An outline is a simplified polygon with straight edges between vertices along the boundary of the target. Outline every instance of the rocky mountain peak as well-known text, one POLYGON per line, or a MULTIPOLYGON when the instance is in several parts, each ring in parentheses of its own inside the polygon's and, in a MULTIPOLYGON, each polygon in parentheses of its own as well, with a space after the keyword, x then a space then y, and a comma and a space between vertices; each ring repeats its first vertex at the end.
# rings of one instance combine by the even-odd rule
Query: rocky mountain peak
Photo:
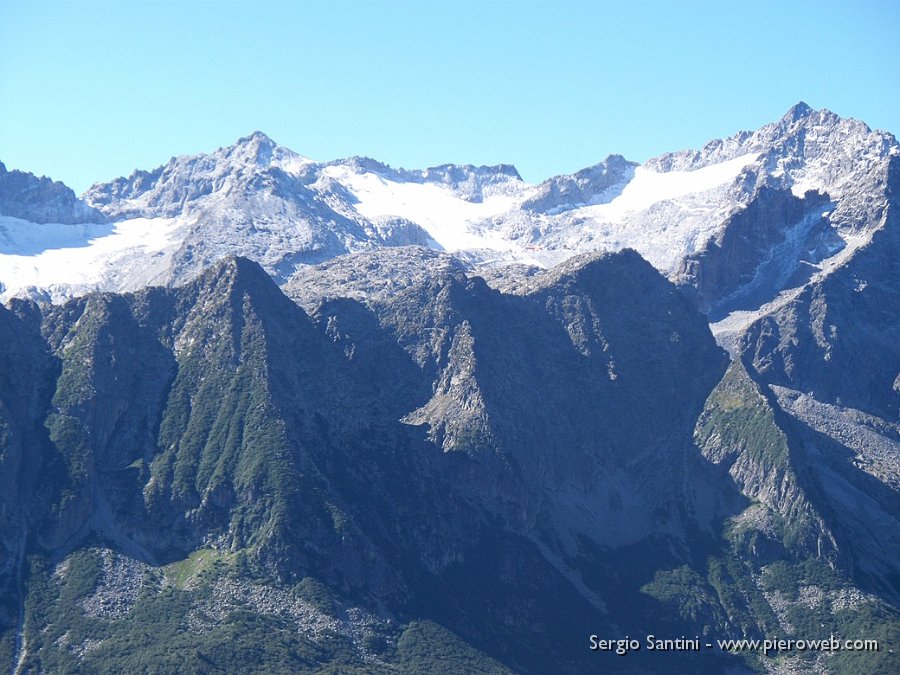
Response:
POLYGON ((218 150, 214 155, 219 161, 234 165, 253 166, 264 168, 277 167, 289 173, 297 173, 302 166, 313 163, 311 160, 280 145, 264 133, 260 131, 255 131, 250 135, 239 139, 232 145, 218 150))
POLYGON ((232 145, 220 148, 213 153, 173 157, 168 163, 150 171, 136 171, 126 178, 119 178, 109 183, 93 185, 84 195, 88 203, 113 217, 171 217, 199 204, 204 198, 217 193, 243 192, 248 186, 267 186, 273 181, 254 180, 275 168, 287 174, 299 175, 312 161, 278 144, 262 132, 258 131, 239 139, 232 145))
POLYGON ((531 285, 526 292, 530 292, 555 285, 567 286, 574 283, 587 283, 596 285, 598 291, 605 284, 600 280, 608 275, 621 276, 621 278, 633 278, 639 275, 655 274, 653 267, 634 250, 629 248, 614 252, 587 253, 572 257, 560 264, 533 277, 531 285))
MULTIPOLYGON (((130 291, 152 283, 183 284, 226 255, 241 255, 259 261, 281 284, 303 265, 319 263, 339 255, 386 246, 422 245, 455 254, 467 264, 551 266, 582 252, 634 248, 655 267, 682 285, 728 277, 735 285, 700 293, 711 306, 752 283, 765 260, 779 268, 776 280, 762 291, 757 283, 751 295, 766 303, 787 284, 804 281, 795 271, 814 273, 824 261, 841 253, 850 237, 877 229, 884 213, 885 159, 900 150, 894 136, 800 102, 774 123, 705 144, 702 148, 663 154, 640 165, 614 154, 592 166, 533 185, 526 184, 512 165, 443 164, 420 170, 395 168, 374 159, 357 156, 318 164, 282 146, 259 130, 209 154, 176 157, 163 166, 90 188, 86 201, 112 220, 171 219, 167 222, 141 223, 141 242, 163 255, 145 256, 141 248, 137 266, 121 264, 134 253, 125 237, 113 257, 97 248, 97 257, 110 261, 96 287, 130 291), (801 214, 796 207, 810 189, 827 197, 833 206, 809 203, 801 214)), ((58 279, 42 269, 32 283, 37 289, 46 278, 58 279)), ((21 266, 0 281, 23 277, 21 266)), ((28 232, 11 232, 11 239, 26 241, 28 232)), ((78 240, 101 241, 93 232, 78 240)))
POLYGON ((803 101, 799 101, 790 108, 782 118, 783 120, 796 121, 807 117, 815 111, 806 103, 803 101))
POLYGON ((62 183, 45 177, 37 177, 31 173, 15 170, 9 171, 4 164, 0 161, 0 216, 9 216, 41 224, 48 223, 74 224, 79 223, 99 223, 104 221, 103 215, 77 198, 73 191, 62 183))
POLYGON ((203 275, 202 279, 220 278, 225 279, 232 284, 256 283, 261 281, 266 282, 277 288, 270 278, 258 263, 247 258, 233 255, 224 258, 216 263, 207 273, 203 275))
POLYGON ((263 166, 270 164, 275 150, 278 146, 274 141, 261 131, 255 131, 250 135, 239 139, 231 146, 224 148, 224 156, 230 159, 240 159, 263 166))
POLYGON ((633 176, 638 163, 632 162, 617 154, 611 154, 603 161, 572 174, 558 176, 548 179, 538 186, 535 194, 524 201, 523 208, 540 213, 554 213, 580 206, 607 202, 619 194, 621 190, 633 176))
POLYGON ((218 261, 191 284, 198 297, 209 297, 218 301, 226 298, 231 302, 246 295, 256 298, 281 295, 281 291, 273 280, 258 263, 245 257, 231 255, 218 261))
POLYGON ((233 146, 258 146, 256 147, 266 146, 271 149, 279 145, 266 134, 260 130, 256 130, 247 136, 239 138, 233 146))

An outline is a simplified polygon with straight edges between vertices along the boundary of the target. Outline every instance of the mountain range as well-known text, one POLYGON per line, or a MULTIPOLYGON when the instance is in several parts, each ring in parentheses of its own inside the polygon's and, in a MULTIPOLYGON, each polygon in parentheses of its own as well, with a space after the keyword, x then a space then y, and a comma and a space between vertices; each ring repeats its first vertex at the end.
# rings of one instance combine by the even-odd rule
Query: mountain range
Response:
POLYGON ((211 154, 173 158, 167 165, 90 187, 80 199, 61 183, 0 167, 0 496, 0 660, 13 672, 508 672, 897 672, 900 625, 900 148, 893 135, 800 103, 771 125, 637 164, 615 154, 579 172, 528 185, 512 166, 444 165, 423 170, 395 169, 365 157, 316 163, 257 132, 211 154), (879 651, 728 651, 719 639, 815 638, 878 639, 879 651), (703 648, 661 652, 649 648, 647 636, 697 639, 703 648), (591 648, 591 637, 639 640, 627 655, 591 648))

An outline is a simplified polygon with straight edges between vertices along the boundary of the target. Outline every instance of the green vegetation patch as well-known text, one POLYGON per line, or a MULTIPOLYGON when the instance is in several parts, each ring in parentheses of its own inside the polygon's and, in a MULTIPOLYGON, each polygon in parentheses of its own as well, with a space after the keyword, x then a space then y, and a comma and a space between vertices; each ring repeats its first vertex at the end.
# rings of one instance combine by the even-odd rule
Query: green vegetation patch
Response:
POLYGON ((469 646, 449 631, 437 624, 430 621, 412 621, 397 641, 396 661, 400 673, 420 673, 424 675, 440 675, 446 673, 495 674, 507 674, 512 672, 501 664, 469 646))
MULTIPOLYGON (((197 550, 185 559, 159 568, 134 563, 128 568, 139 588, 119 615, 87 609, 96 606, 96 592, 106 592, 114 599, 121 599, 121 588, 107 588, 103 566, 116 563, 115 553, 83 548, 57 564, 39 555, 32 556, 27 584, 26 619, 27 658, 23 673, 111 673, 136 672, 152 674, 200 673, 330 673, 370 675, 405 673, 509 673, 502 665, 473 648, 451 632, 430 621, 415 621, 405 626, 386 620, 349 624, 343 604, 326 585, 309 577, 291 587, 249 580, 237 572, 246 567, 246 556, 209 549, 197 550), (292 598, 302 600, 312 614, 296 616, 278 609, 259 611, 241 601, 223 609, 220 596, 222 580, 271 599, 273 591, 290 608, 292 598)), ((5 663, 13 661, 14 635, 4 635, 5 663)))
POLYGON ((686 565, 675 569, 658 571, 654 576, 653 580, 642 587, 641 591, 674 609, 682 619, 703 630, 705 635, 712 626, 722 625, 726 618, 723 613, 714 590, 701 575, 686 565))
POLYGON ((185 559, 166 565, 162 569, 167 581, 177 589, 184 590, 199 582, 215 578, 228 570, 236 564, 239 554, 234 552, 211 549, 199 549, 194 551, 185 559))
POLYGON ((781 561, 765 567, 761 579, 761 584, 766 591, 778 593, 791 603, 786 609, 785 618, 792 628, 791 634, 783 636, 801 639, 829 639, 832 635, 841 640, 878 640, 879 651, 837 651, 826 658, 828 672, 842 675, 875 673, 890 674, 898 672, 897 655, 900 651, 900 612, 877 598, 864 594, 850 584, 840 573, 818 560, 807 560, 796 563, 781 561))
POLYGON ((771 466, 779 464, 788 458, 788 446, 786 437, 776 424, 772 410, 739 361, 733 361, 723 378, 710 395, 695 430, 695 440, 699 446, 705 447, 713 436, 717 437, 719 447, 732 453, 745 452, 755 461, 771 466))

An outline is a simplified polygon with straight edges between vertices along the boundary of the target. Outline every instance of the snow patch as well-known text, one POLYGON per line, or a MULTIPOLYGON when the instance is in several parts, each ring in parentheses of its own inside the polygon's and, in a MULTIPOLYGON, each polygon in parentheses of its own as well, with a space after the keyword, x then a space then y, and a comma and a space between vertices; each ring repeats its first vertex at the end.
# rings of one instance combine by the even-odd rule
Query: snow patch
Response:
POLYGON ((697 193, 705 192, 734 180, 745 167, 757 160, 758 154, 751 153, 723 162, 692 171, 674 171, 659 173, 642 166, 636 167, 633 179, 627 184, 621 194, 608 203, 582 208, 583 214, 592 216, 597 219, 610 222, 622 220, 628 213, 646 210, 658 202, 675 199, 697 193))
POLYGON ((183 222, 178 219, 154 218, 137 218, 110 224, 69 225, 65 224, 37 224, 11 217, 0 217, 0 276, 6 287, 0 295, 0 300, 5 301, 30 287, 48 288, 59 285, 87 285, 101 282, 109 268, 126 256, 160 254, 176 242, 175 232, 183 222))
POLYGON ((702 248, 738 206, 732 188, 743 170, 758 159, 759 153, 749 153, 732 159, 693 170, 658 172, 643 166, 636 168, 632 179, 617 196, 607 203, 585 206, 568 212, 549 224, 547 237, 557 248, 575 253, 591 250, 617 250, 632 248, 664 274, 672 274, 683 257, 702 248))
POLYGON ((456 251, 465 249, 518 250, 518 245, 504 238, 498 231, 477 226, 510 210, 521 201, 521 195, 497 193, 486 197, 479 203, 469 202, 445 188, 433 184, 394 182, 373 172, 357 173, 344 166, 331 166, 323 169, 324 174, 345 186, 358 201, 353 207, 359 214, 370 220, 397 217, 411 221, 421 226, 443 251, 456 251))
POLYGON ((295 176, 299 176, 305 168, 316 163, 315 161, 296 153, 290 152, 272 160, 272 165, 277 167, 286 173, 295 176))

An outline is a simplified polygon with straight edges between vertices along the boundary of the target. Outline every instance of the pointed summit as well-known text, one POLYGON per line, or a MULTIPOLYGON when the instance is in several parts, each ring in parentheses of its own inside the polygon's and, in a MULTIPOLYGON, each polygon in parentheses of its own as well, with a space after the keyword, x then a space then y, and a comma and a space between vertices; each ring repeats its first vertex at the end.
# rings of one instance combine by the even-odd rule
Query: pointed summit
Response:
POLYGON ((250 135, 239 139, 233 146, 223 149, 225 157, 237 157, 261 167, 272 166, 278 167, 288 173, 296 174, 315 162, 307 157, 301 155, 278 143, 262 131, 257 130, 250 135))
POLYGON ((783 117, 783 120, 791 122, 798 121, 809 116, 814 111, 809 105, 802 101, 800 101, 791 107, 783 117))
POLYGON ((262 131, 256 130, 249 135, 239 138, 231 147, 237 148, 242 147, 253 148, 258 149, 265 148, 271 151, 280 145, 262 131))
POLYGON ((248 143, 252 142, 257 143, 264 143, 273 146, 278 144, 266 134, 260 130, 256 130, 249 135, 250 136, 243 137, 237 141, 237 144, 248 143))
POLYGON ((229 291, 238 290, 242 292, 248 290, 261 290, 267 293, 281 294, 281 292, 277 285, 257 262, 241 256, 230 255, 217 262, 197 279, 195 283, 199 288, 210 289, 224 289, 229 291))
POLYGON ((234 145, 224 149, 224 155, 229 158, 240 158, 259 165, 265 165, 270 163, 276 150, 280 146, 263 132, 257 130, 248 136, 239 138, 234 145))

